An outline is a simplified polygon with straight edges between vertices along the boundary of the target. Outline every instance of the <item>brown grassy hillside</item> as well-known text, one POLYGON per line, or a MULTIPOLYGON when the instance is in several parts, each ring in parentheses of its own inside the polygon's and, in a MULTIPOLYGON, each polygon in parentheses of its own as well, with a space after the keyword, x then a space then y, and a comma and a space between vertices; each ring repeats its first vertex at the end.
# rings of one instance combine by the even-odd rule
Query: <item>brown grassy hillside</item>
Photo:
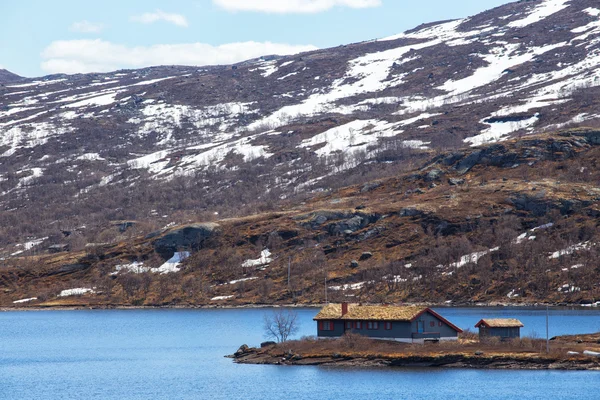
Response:
MULTIPOLYGON (((448 153, 437 153, 418 169, 365 184, 316 195, 299 205, 283 202, 275 207, 278 211, 197 224, 170 227, 149 235, 132 236, 116 244, 85 246, 85 250, 25 256, 4 261, 9 264, 0 269, 0 306, 110 305, 225 305, 324 302, 326 284, 329 299, 382 302, 425 302, 461 304, 479 302, 518 302, 593 303, 600 300, 600 268, 597 264, 600 175, 596 164, 600 156, 600 130, 580 129, 553 134, 545 134, 448 153), (134 269, 131 264, 156 269, 176 251, 191 251, 178 272, 162 273, 134 269), (83 295, 58 297, 62 289, 92 288, 83 295), (21 303, 12 302, 34 297, 38 299, 21 303), (117 265, 130 265, 116 272, 117 265)), ((116 236, 121 225, 110 225, 116 236)))

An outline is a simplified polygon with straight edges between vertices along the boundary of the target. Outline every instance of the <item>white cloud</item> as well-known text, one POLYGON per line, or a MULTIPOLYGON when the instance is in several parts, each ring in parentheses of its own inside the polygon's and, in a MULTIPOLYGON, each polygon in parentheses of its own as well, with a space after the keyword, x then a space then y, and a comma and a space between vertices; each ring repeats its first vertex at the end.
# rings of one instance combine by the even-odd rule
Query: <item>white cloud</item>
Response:
POLYGON ((247 42, 233 43, 217 46, 201 43, 155 45, 147 47, 130 47, 97 39, 95 40, 73 40, 52 42, 41 54, 44 60, 41 65, 42 69, 49 73, 73 73, 106 72, 124 68, 137 68, 158 65, 194 65, 198 66, 207 65, 230 64, 265 55, 288 55, 317 49, 311 45, 294 45, 266 42, 247 42))
POLYGON ((212 0, 214 4, 223 8, 229 11, 253 11, 284 14, 285 13, 316 13, 326 11, 336 6, 355 8, 368 8, 382 6, 382 0, 284 0, 212 0))
POLYGON ((146 24, 150 24, 159 21, 165 21, 176 25, 182 27, 188 27, 188 22, 186 18, 182 14, 168 13, 163 11, 158 8, 155 12, 132 16, 130 19, 131 21, 138 22, 146 24))
POLYGON ((98 23, 94 23, 86 20, 82 20, 84 21, 75 22, 70 26, 70 30, 75 32, 86 33, 98 33, 102 31, 104 27, 103 24, 98 23))

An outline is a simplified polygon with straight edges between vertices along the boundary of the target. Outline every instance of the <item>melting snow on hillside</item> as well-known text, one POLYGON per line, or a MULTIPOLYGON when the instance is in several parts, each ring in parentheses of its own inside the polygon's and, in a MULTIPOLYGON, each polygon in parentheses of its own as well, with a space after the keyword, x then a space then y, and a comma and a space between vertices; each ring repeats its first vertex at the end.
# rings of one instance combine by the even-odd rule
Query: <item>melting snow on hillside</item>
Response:
POLYGON ((95 290, 90 288, 72 288, 74 289, 70 289, 62 290, 58 296, 59 297, 64 297, 80 295, 95 293, 95 290))
POLYGON ((222 296, 216 296, 212 298, 211 297, 211 301, 228 300, 234 297, 233 295, 226 295, 222 296))
POLYGON ((180 270, 179 266, 181 262, 190 256, 190 252, 186 251, 181 252, 175 252, 173 256, 159 267, 152 268, 150 267, 144 266, 144 262, 135 261, 131 263, 127 264, 123 264, 115 266, 115 271, 110 275, 115 275, 122 271, 126 271, 134 273, 143 273, 148 272, 164 274, 181 271, 180 270))
POLYGON ((339 151, 353 151, 366 150, 369 145, 377 142, 379 138, 391 137, 403 132, 394 130, 399 124, 390 123, 385 121, 375 120, 357 120, 346 124, 336 127, 305 140, 300 145, 300 147, 311 147, 325 144, 314 152, 320 156, 326 156, 339 151))
POLYGON ((186 251, 181 252, 175 252, 173 256, 167 261, 159 267, 150 269, 151 272, 163 274, 180 271, 179 264, 180 266, 181 262, 190 256, 190 252, 186 251))
POLYGON ((555 252, 551 254, 548 258, 551 259, 555 259, 565 255, 569 255, 574 253, 578 251, 586 250, 592 247, 594 245, 588 241, 587 241, 585 242, 584 242, 572 245, 564 249, 555 252))
POLYGON ((542 20, 553 14, 554 14, 569 6, 570 0, 544 0, 531 11, 526 17, 519 20, 514 21, 508 24, 509 27, 516 28, 522 28, 542 20))
POLYGON ((522 130, 532 131, 535 124, 539 119, 539 114, 536 113, 535 115, 527 119, 519 121, 496 122, 492 123, 484 122, 484 120, 480 121, 481 123, 489 125, 490 127, 484 130, 481 134, 471 137, 465 139, 464 142, 468 143, 472 146, 478 146, 484 144, 498 141, 512 133, 522 130))
POLYGON ((37 297, 33 297, 31 298, 27 298, 19 300, 13 301, 13 304, 20 304, 29 302, 37 300, 37 297))
POLYGON ((257 259, 249 259, 243 262, 241 266, 244 268, 253 267, 263 266, 268 264, 274 260, 271 257, 271 253, 269 249, 264 249, 261 253, 259 258, 257 259))

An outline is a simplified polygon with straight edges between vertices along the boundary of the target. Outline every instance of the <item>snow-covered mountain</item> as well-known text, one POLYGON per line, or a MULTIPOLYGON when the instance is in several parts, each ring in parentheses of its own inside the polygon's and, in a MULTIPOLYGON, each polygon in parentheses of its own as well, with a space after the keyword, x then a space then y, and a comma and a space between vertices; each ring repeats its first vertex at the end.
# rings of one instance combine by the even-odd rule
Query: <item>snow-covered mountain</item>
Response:
POLYGON ((230 66, 193 67, 167 66, 102 74, 56 75, 35 79, 0 78, 0 206, 4 210, 2 244, 14 243, 14 237, 44 237, 61 229, 97 225, 109 219, 175 218, 175 214, 185 211, 233 214, 242 207, 260 208, 260 204, 343 183, 356 183, 358 173, 370 178, 388 174, 405 162, 435 150, 479 145, 531 133, 596 123, 600 116, 600 4, 595 0, 538 0, 513 2, 469 18, 423 25, 393 37, 284 57, 271 56, 230 66))

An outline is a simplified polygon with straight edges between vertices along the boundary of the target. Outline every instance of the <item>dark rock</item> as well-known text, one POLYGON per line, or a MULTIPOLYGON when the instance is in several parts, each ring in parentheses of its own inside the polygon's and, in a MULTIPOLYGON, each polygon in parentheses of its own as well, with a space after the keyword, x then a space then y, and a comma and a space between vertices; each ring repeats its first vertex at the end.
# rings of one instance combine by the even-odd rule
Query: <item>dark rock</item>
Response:
POLYGON ((363 228, 368 224, 368 220, 359 215, 357 215, 349 219, 336 223, 329 224, 328 231, 331 235, 334 235, 345 231, 349 231, 354 232, 363 228))
POLYGON ((449 166, 454 164, 465 156, 465 154, 464 153, 456 152, 458 153, 453 153, 447 156, 441 160, 442 165, 449 166))
POLYGON ((449 180, 448 178, 448 183, 453 186, 456 186, 461 185, 465 183, 465 181, 464 179, 454 178, 450 178, 449 180))
POLYGON ((482 351, 475 351, 474 354, 478 356, 484 355, 484 352, 482 351))
POLYGON ((118 228, 120 233, 122 233, 126 232, 128 228, 135 226, 135 222, 133 221, 124 221, 116 224, 118 228))
POLYGON ((362 232, 353 238, 359 241, 363 241, 386 230, 387 229, 383 226, 376 226, 364 232, 362 232))
POLYGON ((536 216, 544 216, 548 211, 550 207, 546 202, 536 198, 522 194, 516 196, 509 199, 508 200, 514 205, 517 210, 523 210, 532 212, 536 216))
POLYGON ((372 182, 366 184, 361 188, 360 192, 363 193, 369 192, 378 188, 382 186, 382 183, 378 182, 372 182))
POLYGON ((361 210, 366 208, 366 206, 364 205, 360 205, 355 208, 357 210, 361 210))
POLYGON ((359 266, 359 262, 356 260, 352 260, 350 263, 350 267, 353 268, 358 268, 359 266))
POLYGON ((234 354, 235 357, 239 357, 245 355, 243 354, 247 354, 249 350, 249 346, 248 346, 245 344, 243 344, 234 354))
POLYGON ((408 216, 416 216, 421 215, 424 213, 423 212, 415 208, 414 208, 408 207, 410 208, 405 208, 401 209, 399 214, 401 217, 408 216))
POLYGON ((175 252, 181 250, 196 251, 202 248, 203 244, 207 239, 216 235, 218 231, 219 225, 214 223, 204 223, 202 224, 195 224, 174 230, 155 240, 153 244, 155 250, 162 258, 167 259, 171 258, 175 252))
POLYGON ((362 261, 370 259, 373 255, 371 252, 363 252, 360 257, 359 260, 360 261, 362 261))
POLYGON ((476 165, 478 164, 481 159, 483 154, 483 150, 478 150, 473 152, 458 162, 454 167, 460 175, 465 174, 476 165))
POLYGON ((73 273, 83 271, 91 267, 91 263, 81 262, 79 263, 67 264, 60 267, 56 270, 49 273, 49 275, 64 275, 73 273))
POLYGON ((430 182, 435 180, 439 180, 444 174, 440 169, 433 169, 426 174, 423 179, 427 182, 430 182))
POLYGON ((69 251, 69 244, 56 244, 48 247, 49 254, 50 253, 56 253, 69 251))
POLYGON ((265 341, 260 344, 260 347, 263 348, 272 346, 276 345, 276 342, 272 341, 265 341))

